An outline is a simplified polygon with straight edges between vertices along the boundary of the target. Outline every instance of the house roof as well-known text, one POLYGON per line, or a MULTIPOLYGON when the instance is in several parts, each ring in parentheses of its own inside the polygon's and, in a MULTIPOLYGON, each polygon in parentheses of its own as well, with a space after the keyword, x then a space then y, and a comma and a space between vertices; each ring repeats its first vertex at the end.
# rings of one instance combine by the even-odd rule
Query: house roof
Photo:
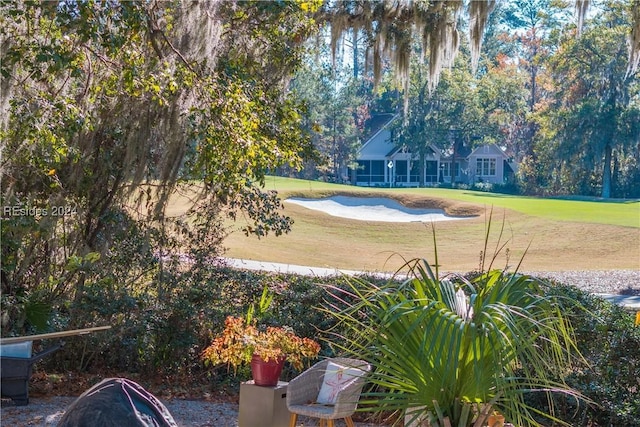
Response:
POLYGON ((486 144, 477 147, 467 156, 470 157, 477 156, 490 155, 499 156, 504 158, 508 158, 507 154, 500 148, 495 144, 486 144))
POLYGON ((397 153, 397 152, 403 148, 403 147, 398 146, 394 146, 385 156, 386 157, 390 157, 397 153))
POLYGON ((386 117, 382 124, 378 129, 359 149, 359 155, 362 157, 375 157, 386 156, 389 151, 395 148, 391 140, 391 133, 387 126, 396 118, 395 114, 391 117, 386 117))
MULTIPOLYGON (((390 157, 397 153, 399 151, 405 148, 407 148, 403 146, 394 146, 393 149, 386 154, 386 157, 390 157)), ((440 150, 430 143, 427 147, 431 150, 432 154, 437 155, 441 155, 441 150, 440 150)), ((429 154, 428 151, 427 154, 429 154)), ((409 152, 411 151, 406 151, 409 152)))
POLYGON ((364 132, 363 130, 362 140, 366 142, 373 138, 373 136, 390 123, 397 115, 394 113, 382 113, 378 114, 375 114, 365 121, 364 132))
MULTIPOLYGON (((373 116, 370 120, 369 127, 373 132, 359 150, 359 159, 366 160, 375 160, 393 157, 404 148, 401 146, 397 146, 393 143, 389 126, 398 116, 397 114, 385 113, 373 116)), ((478 146, 472 150, 466 146, 460 144, 456 152, 456 159, 466 159, 468 160, 472 157, 485 156, 493 156, 500 157, 507 162, 510 159, 507 153, 495 144, 487 144, 478 146)), ((451 161, 453 156, 452 149, 445 150, 441 150, 433 145, 428 145, 432 152, 442 161, 451 161)))

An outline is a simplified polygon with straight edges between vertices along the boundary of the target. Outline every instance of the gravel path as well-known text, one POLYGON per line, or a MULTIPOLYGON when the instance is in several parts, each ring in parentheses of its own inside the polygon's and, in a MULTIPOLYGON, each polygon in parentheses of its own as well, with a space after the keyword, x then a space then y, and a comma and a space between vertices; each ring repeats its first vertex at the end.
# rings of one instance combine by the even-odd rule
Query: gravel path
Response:
POLYGON ((597 293, 625 295, 640 295, 640 270, 607 270, 605 271, 575 271, 553 272, 534 272, 526 273, 538 277, 542 277, 552 279, 562 283, 574 285, 588 292, 597 293))
MULTIPOLYGON (((535 273, 529 273, 535 276, 553 279, 563 283, 572 284, 590 292, 624 295, 640 295, 640 270, 617 270, 613 271, 575 271, 535 273)), ((179 427, 237 427, 238 405, 229 403, 215 403, 203 401, 175 399, 163 402, 176 421, 179 427)), ((55 426, 62 415, 66 407, 72 403, 75 397, 55 397, 31 398, 29 405, 21 407, 15 407, 3 404, 0 419, 0 425, 4 427, 18 427, 27 426, 50 427, 55 426)), ((309 427, 318 425, 313 420, 301 419, 299 426, 309 427)), ((376 424, 355 423, 359 427, 372 427, 376 424)))
MULTIPOLYGON (((192 400, 177 400, 163 401, 179 427, 238 427, 238 405, 229 403, 216 403, 192 400)), ((2 406, 0 421, 1 427, 21 427, 26 426, 49 427, 55 427, 64 413, 65 408, 71 404, 75 399, 74 397, 65 397, 56 396, 41 398, 31 398, 29 405, 20 407, 8 406, 2 406)), ((309 427, 318 426, 317 420, 313 420, 300 416, 297 427, 309 427)), ((358 427, 380 427, 380 425, 363 423, 354 423, 358 427)), ((341 427, 345 425, 342 421, 336 423, 336 427, 341 427)))
MULTIPOLYGON (((237 415, 238 409, 237 405, 225 403, 214 403, 201 401, 181 400, 172 400, 163 402, 174 418, 179 427, 237 427, 237 415)), ((55 397, 31 398, 27 406, 16 407, 12 406, 3 407, 0 423, 3 427, 20 427, 25 426, 52 427, 56 425, 64 413, 65 408, 74 401, 76 397, 69 397, 53 396, 55 397)))

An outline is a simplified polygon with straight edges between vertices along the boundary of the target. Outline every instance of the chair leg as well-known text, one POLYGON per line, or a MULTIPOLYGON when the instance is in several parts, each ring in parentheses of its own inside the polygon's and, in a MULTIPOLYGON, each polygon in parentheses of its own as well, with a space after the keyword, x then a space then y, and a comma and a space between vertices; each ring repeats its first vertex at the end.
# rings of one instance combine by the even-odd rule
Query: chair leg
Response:
POLYGON ((332 419, 328 419, 327 421, 328 427, 334 427, 334 420, 332 419))
POLYGON ((319 427, 324 427, 326 423, 326 420, 321 418, 320 420, 319 418, 319 427))
POLYGON ((355 427, 351 416, 344 418, 347 427, 355 427))
POLYGON ((294 413, 291 413, 290 418, 289 427, 294 427, 296 426, 298 414, 294 413))

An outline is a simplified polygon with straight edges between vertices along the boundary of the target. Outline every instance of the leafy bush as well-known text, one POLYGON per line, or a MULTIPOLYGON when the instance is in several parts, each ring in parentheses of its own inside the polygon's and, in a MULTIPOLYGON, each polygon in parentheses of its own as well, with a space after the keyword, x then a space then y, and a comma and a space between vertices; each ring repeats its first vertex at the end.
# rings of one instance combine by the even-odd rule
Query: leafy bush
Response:
MULTIPOLYGON (((336 278, 318 278, 303 276, 236 270, 209 263, 209 265, 187 271, 173 271, 166 266, 160 275, 157 266, 151 273, 154 280, 146 287, 129 288, 125 286, 117 286, 105 279, 103 283, 89 284, 82 300, 57 315, 59 325, 68 325, 70 312, 75 313, 74 324, 89 322, 97 325, 111 324, 111 330, 68 341, 64 351, 58 352, 44 362, 47 369, 89 371, 102 370, 148 374, 165 373, 179 375, 198 375, 204 368, 199 356, 210 343, 212 338, 223 330, 225 318, 229 315, 242 316, 259 297, 265 285, 275 294, 271 308, 260 322, 272 326, 290 326, 298 336, 320 339, 321 331, 332 326, 331 318, 312 308, 321 305, 324 295, 321 282, 335 283, 336 278)), ((325 344, 320 354, 330 356, 334 352, 325 344)), ((224 369, 213 372, 224 377, 228 373, 224 369)), ((293 376, 296 371, 288 370, 284 375, 293 376)))
MULTIPOLYGON (((120 264, 121 276, 105 276, 87 285, 82 300, 71 302, 57 311, 53 320, 58 330, 76 325, 113 325, 111 330, 68 340, 64 349, 45 359, 38 365, 49 371, 98 371, 172 375, 200 378, 206 372, 214 384, 234 384, 248 378, 248 370, 239 370, 237 378, 224 368, 206 371, 199 357, 202 351, 222 329, 226 315, 243 315, 251 304, 259 298, 265 285, 275 294, 271 309, 262 321, 273 326, 290 325, 298 335, 320 340, 323 346, 320 357, 332 356, 339 351, 340 343, 332 338, 332 343, 322 342, 323 332, 332 329, 337 335, 344 335, 346 331, 337 328, 334 317, 313 308, 323 306, 327 297, 324 285, 347 286, 343 277, 320 278, 288 274, 242 271, 204 262, 201 268, 181 271, 164 264, 162 272, 151 254, 132 244, 121 256, 102 260, 120 264), (135 271, 149 276, 148 287, 134 287, 121 283, 130 264, 125 261, 134 254, 147 260, 149 268, 135 271)), ((575 331, 577 345, 591 367, 587 369, 576 364, 564 379, 572 387, 601 406, 576 405, 575 399, 555 397, 555 413, 558 418, 573 425, 611 425, 640 426, 637 416, 640 411, 640 328, 634 327, 631 315, 619 307, 572 286, 552 283, 548 291, 559 297, 577 301, 583 308, 567 309, 575 331)), ((542 411, 549 410, 546 398, 527 402, 542 411)), ((375 277, 361 277, 364 282, 381 284, 388 280, 375 277)), ((299 373, 287 365, 282 378, 290 378, 299 373)), ((471 281, 479 273, 466 276, 471 281)))
MULTIPOLYGON (((345 296, 356 295, 355 301, 344 308, 329 305, 326 310, 340 321, 339 325, 347 331, 345 350, 348 357, 367 360, 374 367, 368 381, 378 387, 364 396, 374 411, 403 413, 415 423, 424 420, 431 426, 478 426, 484 424, 493 410, 498 410, 517 425, 536 425, 537 408, 530 406, 523 397, 532 393, 548 396, 556 392, 575 396, 573 390, 554 378, 554 373, 563 372, 575 356, 573 338, 570 328, 556 298, 544 294, 540 280, 527 276, 495 270, 479 274, 471 282, 460 276, 442 279, 432 271, 426 260, 415 259, 405 265, 407 279, 401 282, 391 280, 381 286, 354 279, 347 290, 335 289, 332 294, 333 299, 343 306, 345 296)), ((553 421, 554 410, 543 412, 553 421)))
POLYGON ((598 404, 598 406, 576 406, 575 401, 558 399, 555 407, 562 412, 562 418, 574 425, 617 426, 640 427, 640 327, 635 327, 632 314, 620 307, 599 297, 572 286, 555 283, 551 291, 561 297, 578 302, 583 308, 570 311, 572 324, 575 329, 577 346, 588 362, 589 368, 575 367, 565 379, 571 386, 598 404))

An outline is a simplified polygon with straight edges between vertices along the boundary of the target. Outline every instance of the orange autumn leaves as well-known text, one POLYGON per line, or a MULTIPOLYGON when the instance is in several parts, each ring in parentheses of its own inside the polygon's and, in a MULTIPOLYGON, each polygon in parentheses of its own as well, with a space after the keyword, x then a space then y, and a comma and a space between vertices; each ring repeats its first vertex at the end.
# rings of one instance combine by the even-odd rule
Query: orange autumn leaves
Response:
POLYGON ((206 365, 216 365, 224 363, 236 370, 238 366, 249 362, 255 353, 265 360, 274 360, 284 357, 297 369, 302 369, 304 360, 315 358, 320 350, 320 345, 312 339, 299 337, 290 330, 283 327, 268 327, 264 330, 260 330, 253 324, 247 324, 244 318, 228 316, 225 321, 225 328, 203 352, 202 357, 206 365))

